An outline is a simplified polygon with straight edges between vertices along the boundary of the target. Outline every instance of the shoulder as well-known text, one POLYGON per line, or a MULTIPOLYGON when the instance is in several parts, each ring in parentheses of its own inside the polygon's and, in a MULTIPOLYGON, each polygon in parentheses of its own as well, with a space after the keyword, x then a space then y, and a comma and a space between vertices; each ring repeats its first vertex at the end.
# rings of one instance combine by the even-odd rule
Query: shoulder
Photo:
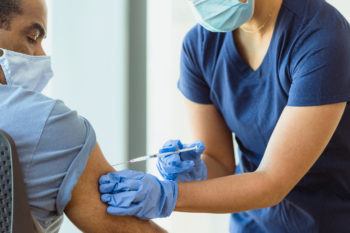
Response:
POLYGON ((307 42, 311 42, 315 45, 325 43, 330 43, 335 40, 345 40, 349 39, 350 31, 349 23, 343 15, 334 7, 324 0, 284 0, 281 10, 280 17, 280 22, 282 25, 279 29, 286 33, 283 37, 287 37, 297 50, 300 46, 310 46, 310 43, 304 43, 307 42))
POLYGON ((208 52, 207 48, 213 48, 213 49, 217 48, 218 45, 221 46, 223 42, 226 35, 226 33, 214 33, 207 30, 201 26, 202 25, 197 24, 188 31, 184 39, 184 43, 183 44, 185 48, 185 49, 189 49, 197 51, 202 53, 206 51, 208 52))
POLYGON ((303 16, 300 20, 300 26, 298 38, 299 38, 299 45, 304 43, 306 41, 311 41, 315 44, 335 44, 335 42, 346 41, 350 40, 350 27, 348 22, 346 19, 338 10, 328 3, 322 0, 308 0, 303 13, 303 16))
POLYGON ((226 40, 228 36, 231 36, 231 33, 214 33, 207 30, 200 25, 196 25, 187 33, 184 39, 182 51, 181 64, 185 64, 188 66, 196 66, 196 69, 201 71, 205 77, 211 75, 205 75, 211 73, 214 68, 216 61, 221 53, 224 45, 226 40))
POLYGON ((39 93, 28 91, 20 87, 6 86, 0 86, 0 97, 2 101, 0 103, 0 112, 1 116, 0 127, 11 135, 17 143, 21 143, 25 137, 26 141, 31 140, 31 144, 35 144, 39 138, 46 121, 52 110, 56 102, 56 101, 39 93))
POLYGON ((184 45, 190 46, 191 45, 195 45, 199 42, 201 44, 202 44, 204 39, 205 39, 206 35, 205 29, 198 24, 194 26, 186 33, 184 40, 184 45))
POLYGON ((40 93, 36 92, 29 91, 20 87, 9 86, 7 87, 0 87, 0 96, 3 101, 0 104, 0 111, 4 112, 8 118, 8 121, 15 121, 20 124, 32 124, 36 122, 43 124, 42 127, 46 126, 51 123, 55 123, 64 125, 68 123, 72 123, 74 121, 78 122, 82 119, 77 113, 77 112, 70 109, 60 100, 53 99, 40 93))
POLYGON ((2 101, 0 104, 0 111, 3 116, 0 125, 4 130, 6 129, 16 137, 20 141, 22 136, 26 135, 33 139, 33 146, 40 140, 52 140, 52 144, 54 144, 54 140, 61 138, 70 138, 71 143, 77 143, 84 140, 88 130, 93 131, 92 127, 86 119, 78 115, 78 113, 69 108, 60 100, 53 99, 40 93, 29 91, 20 87, 8 86, 0 86, 0 97, 2 101), (50 138, 42 138, 43 132, 46 132, 50 134, 50 138))
POLYGON ((305 14, 304 18, 308 21, 309 21, 311 26, 312 25, 330 29, 349 29, 349 24, 346 18, 333 6, 329 3, 323 0, 307 0, 308 3, 304 14, 305 14))
POLYGON ((29 110, 36 108, 50 105, 51 107, 55 104, 55 100, 44 95, 40 93, 27 90, 21 87, 15 86, 0 85, 0 94, 2 101, 0 104, 0 107, 10 109, 14 108, 20 111, 24 111, 29 110), (22 106, 19 109, 18 106, 22 106))
POLYGON ((350 56, 350 44, 347 42, 350 41, 350 27, 348 22, 333 6, 322 0, 318 0, 312 1, 308 0, 303 15, 299 20, 299 29, 296 35, 292 49, 292 60, 299 60, 304 57, 309 57, 318 54, 326 54, 331 60, 337 56, 342 57, 350 56))
POLYGON ((337 23, 347 24, 347 21, 343 15, 333 6, 325 0, 284 0, 282 6, 281 10, 285 10, 290 13, 300 21, 302 21, 303 26, 307 26, 311 22, 316 22, 321 23, 324 25, 333 25, 337 23))
POLYGON ((33 213, 37 219, 45 219, 49 216, 58 216, 62 214, 70 199, 75 186, 85 168, 87 162, 93 149, 96 145, 96 137, 94 129, 89 122, 75 111, 70 109, 61 100, 56 100, 54 105, 50 113, 47 118, 33 155, 32 162, 29 168, 30 170, 27 177, 28 181, 28 191, 31 196, 31 205, 42 210, 39 212, 34 210, 33 213))
POLYGON ((51 112, 48 116, 43 130, 43 135, 40 142, 43 146, 48 146, 52 149, 57 147, 57 149, 62 148, 73 147, 79 145, 84 145, 88 137, 92 137, 95 141, 95 135, 94 130, 88 120, 83 117, 79 115, 77 111, 71 109, 65 105, 63 101, 59 100, 56 100, 51 112))

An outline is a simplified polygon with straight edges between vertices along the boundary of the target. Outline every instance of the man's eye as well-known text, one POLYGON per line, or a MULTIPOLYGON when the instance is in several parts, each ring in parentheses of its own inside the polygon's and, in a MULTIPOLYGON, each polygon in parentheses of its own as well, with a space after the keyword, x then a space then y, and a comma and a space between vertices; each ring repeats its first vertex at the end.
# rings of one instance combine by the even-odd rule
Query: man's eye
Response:
POLYGON ((29 36, 27 36, 27 41, 32 44, 35 44, 37 41, 31 37, 29 36))
POLYGON ((36 30, 37 31, 34 31, 28 35, 27 36, 28 42, 32 43, 32 44, 36 43, 38 39, 40 36, 40 32, 36 30))

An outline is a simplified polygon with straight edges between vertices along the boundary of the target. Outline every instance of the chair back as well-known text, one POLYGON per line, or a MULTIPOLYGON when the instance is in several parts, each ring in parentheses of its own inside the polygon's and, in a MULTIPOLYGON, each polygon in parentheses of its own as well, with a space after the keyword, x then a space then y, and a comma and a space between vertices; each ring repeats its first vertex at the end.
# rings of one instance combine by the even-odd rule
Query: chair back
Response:
POLYGON ((21 167, 18 158, 14 141, 12 139, 6 132, 0 130, 0 233, 35 233, 34 226, 27 199, 26 190, 23 179, 21 167))

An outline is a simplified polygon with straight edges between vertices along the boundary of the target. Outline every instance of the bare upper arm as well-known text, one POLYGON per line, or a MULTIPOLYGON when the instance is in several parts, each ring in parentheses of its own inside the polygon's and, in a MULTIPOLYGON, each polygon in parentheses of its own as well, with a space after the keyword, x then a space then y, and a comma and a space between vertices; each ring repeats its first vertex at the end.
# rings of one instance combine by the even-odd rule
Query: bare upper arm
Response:
POLYGON ((208 105, 198 104, 187 100, 186 103, 188 107, 190 117, 190 121, 193 131, 194 137, 203 141, 206 146, 206 150, 204 154, 204 158, 208 164, 208 162, 210 159, 220 163, 225 170, 227 175, 234 173, 235 165, 233 143, 232 134, 223 118, 217 110, 214 105, 208 105))
POLYGON ((65 213, 72 222, 82 231, 88 233, 107 233, 111 232, 116 233, 132 233, 163 232, 163 230, 151 221, 145 221, 132 217, 116 217, 107 214, 105 205, 100 200, 100 195, 98 189, 98 181, 101 175, 114 171, 114 170, 105 159, 98 145, 97 145, 92 152, 85 170, 74 189, 72 194, 72 198, 65 210, 65 213))
POLYGON ((266 150, 258 171, 263 172, 268 175, 271 184, 275 191, 279 191, 279 199, 283 199, 302 178, 318 159, 328 144, 340 121, 345 109, 346 103, 328 105, 311 107, 286 107, 283 112, 276 126, 266 150))

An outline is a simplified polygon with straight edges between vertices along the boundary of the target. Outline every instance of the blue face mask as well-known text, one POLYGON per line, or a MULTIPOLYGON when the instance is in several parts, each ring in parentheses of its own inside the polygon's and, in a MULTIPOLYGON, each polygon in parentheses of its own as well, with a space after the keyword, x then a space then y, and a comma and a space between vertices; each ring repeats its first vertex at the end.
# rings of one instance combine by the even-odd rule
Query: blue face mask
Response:
POLYGON ((51 61, 50 57, 46 56, 32 56, 11 51, 3 49, 0 49, 0 64, 2 69, 5 76, 6 81, 7 85, 16 86, 20 86, 31 91, 40 92, 43 90, 49 81, 53 76, 53 72, 51 66, 51 61))
POLYGON ((245 3, 243 3, 238 0, 189 0, 191 6, 199 23, 205 28, 210 31, 215 32, 229 32, 233 31, 251 19, 253 15, 254 11, 254 6, 255 0, 249 0, 245 3))

